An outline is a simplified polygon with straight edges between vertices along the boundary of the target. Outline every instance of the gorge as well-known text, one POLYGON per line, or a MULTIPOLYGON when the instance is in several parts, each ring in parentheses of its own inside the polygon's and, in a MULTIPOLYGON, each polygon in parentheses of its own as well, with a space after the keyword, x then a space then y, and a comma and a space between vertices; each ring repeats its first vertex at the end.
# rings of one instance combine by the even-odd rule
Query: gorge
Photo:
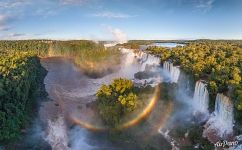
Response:
POLYGON ((101 59, 93 62, 92 55, 85 59, 85 55, 81 53, 76 54, 62 51, 62 55, 60 57, 56 48, 50 57, 41 57, 41 64, 48 72, 44 82, 48 96, 46 100, 42 102, 38 114, 37 120, 27 132, 30 135, 23 138, 21 149, 43 145, 49 146, 53 149, 78 149, 78 147, 85 147, 85 149, 94 149, 98 147, 105 149, 144 149, 149 146, 153 142, 157 143, 154 147, 158 148, 163 147, 172 147, 176 149, 184 147, 184 143, 192 143, 194 133, 200 141, 205 141, 205 143, 190 144, 192 148, 201 147, 204 145, 214 146, 203 138, 206 137, 210 142, 215 143, 221 139, 229 139, 234 138, 234 109, 230 98, 218 92, 216 99, 210 99, 208 81, 198 79, 193 86, 193 81, 188 78, 189 73, 185 72, 182 67, 176 66, 169 60, 162 62, 158 56, 151 54, 144 49, 130 49, 123 47, 118 47, 118 51, 108 52, 108 57, 115 58, 120 61, 112 61, 112 70, 103 74, 101 67, 104 62, 105 66, 110 59, 101 59), (109 84, 112 80, 118 78, 124 78, 132 80, 136 87, 144 87, 158 89, 158 94, 152 98, 147 97, 145 104, 149 108, 143 117, 147 119, 143 119, 144 125, 138 123, 129 127, 123 131, 123 134, 132 134, 135 138, 126 137, 131 142, 142 134, 142 137, 138 143, 120 146, 118 143, 124 141, 110 142, 107 134, 100 133, 97 131, 103 131, 105 127, 99 117, 95 104, 95 92, 104 84, 109 84), (95 72, 95 77, 85 71, 88 64, 95 72), (214 113, 210 113, 212 108, 209 105, 210 101, 215 101, 214 113), (38 145, 35 142, 38 138, 48 143, 38 145), (204 114, 203 118, 197 117, 204 114), (198 129, 199 133, 194 132, 198 129), (191 95, 188 91, 192 91, 191 95), (148 138, 142 138, 148 136, 148 138))

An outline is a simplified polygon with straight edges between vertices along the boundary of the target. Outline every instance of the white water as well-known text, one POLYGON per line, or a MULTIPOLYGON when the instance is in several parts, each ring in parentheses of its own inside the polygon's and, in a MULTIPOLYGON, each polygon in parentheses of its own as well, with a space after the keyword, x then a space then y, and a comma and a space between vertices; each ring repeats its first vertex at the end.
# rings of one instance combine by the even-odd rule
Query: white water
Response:
POLYGON ((68 143, 68 139, 66 127, 63 116, 58 118, 58 119, 54 121, 48 120, 48 124, 46 140, 51 146, 53 150, 69 150, 68 143))
POLYGON ((209 95, 208 91, 206 87, 206 84, 202 81, 200 80, 196 82, 196 84, 193 98, 194 102, 195 110, 200 112, 202 113, 206 113, 206 114, 208 113, 209 99, 209 95))
POLYGON ((111 42, 113 43, 108 43, 104 44, 104 46, 105 48, 112 47, 118 44, 117 42, 111 42))
POLYGON ((140 45, 140 49, 144 50, 148 48, 149 47, 155 47, 153 46, 158 47, 173 48, 174 48, 178 46, 183 46, 181 47, 185 46, 185 44, 171 43, 151 43, 153 44, 145 45, 140 45))
POLYGON ((177 66, 173 66, 173 63, 166 61, 163 63, 163 69, 166 71, 164 72, 168 72, 171 84, 172 83, 177 83, 179 78, 180 72, 180 68, 177 66))
POLYGON ((143 80, 139 80, 134 78, 134 74, 138 72, 145 71, 148 66, 151 66, 152 69, 150 70, 155 71, 159 71, 160 59, 151 55, 145 53, 141 51, 135 52, 135 51, 131 49, 121 48, 120 50, 124 56, 123 56, 120 68, 118 71, 111 74, 107 75, 102 78, 92 80, 96 85, 96 87, 92 87, 94 86, 91 87, 96 89, 91 91, 95 92, 92 94, 95 94, 96 90, 103 84, 109 84, 113 79, 118 78, 126 78, 132 80, 136 83, 140 83, 144 84, 145 82, 149 84, 146 85, 149 85, 154 86, 161 82, 161 80, 162 80, 160 75, 158 76, 143 80))
MULTIPOLYGON (((129 49, 120 49, 124 55, 122 60, 122 64, 120 70, 114 73, 99 79, 84 79, 86 83, 84 88, 79 87, 76 89, 66 90, 63 94, 68 97, 74 98, 78 98, 94 94, 97 88, 99 88, 101 84, 107 84, 112 81, 112 79, 119 77, 123 77, 133 79, 137 82, 143 83, 144 80, 135 80, 134 78, 134 73, 141 71, 144 71, 147 65, 153 65, 152 69, 156 70, 158 67, 160 62, 159 58, 152 56, 141 51, 135 54, 134 51, 129 49)), ((89 149, 94 148, 90 144, 85 141, 85 135, 82 130, 74 131, 70 134, 73 136, 68 137, 69 134, 64 123, 63 118, 60 118, 55 121, 49 121, 48 124, 49 131, 46 139, 50 144, 54 150, 57 149, 68 149, 67 142, 71 142, 71 145, 70 149, 79 149, 77 148, 89 149), (73 141, 77 139, 80 141, 73 141)), ((233 114, 227 112, 225 108, 226 108, 227 102, 224 102, 223 98, 219 97, 218 103, 216 99, 217 106, 214 117, 210 119, 211 127, 215 127, 219 129, 219 130, 222 135, 231 131, 231 126, 233 126, 233 114), (224 123, 231 119, 232 117, 232 125, 229 123, 224 123), (220 131, 221 123, 222 122, 223 131, 220 131), (218 124, 216 120, 221 120, 218 124), (211 123, 217 123, 216 126, 211 123)), ((205 85, 200 83, 194 93, 194 97, 199 97, 197 98, 200 110, 206 110, 206 89, 205 85)), ((173 66, 173 63, 166 62, 166 69, 171 75, 171 80, 172 82, 176 81, 177 82, 180 75, 179 67, 173 66)), ((174 140, 169 135, 168 129, 164 134, 161 130, 160 133, 167 139, 171 142, 173 148, 176 148, 176 144, 174 140)), ((161 81, 159 77, 155 78, 151 78, 147 79, 147 82, 155 81, 153 85, 161 81)), ((180 111, 179 113, 183 115, 180 111)))
MULTIPOLYGON (((69 139, 70 149, 73 150, 91 150, 98 149, 98 147, 96 146, 94 146, 88 142, 87 138, 88 136, 88 131, 78 126, 71 129, 71 130, 69 134, 70 135, 69 139)), ((100 144, 99 148, 101 149, 102 146, 100 144)))
POLYGON ((215 111, 214 112, 208 121, 206 125, 209 128, 205 129, 208 131, 211 129, 213 129, 217 131, 218 132, 217 134, 221 137, 223 137, 233 132, 233 121, 234 117, 233 112, 233 105, 229 97, 222 95, 224 94, 218 93, 216 97, 215 107, 215 111))
MULTIPOLYGON (((141 71, 145 71, 146 66, 151 66, 152 70, 157 70, 160 63, 159 58, 138 51, 138 53, 130 49, 120 49, 123 55, 121 61, 122 61, 119 70, 113 73, 107 75, 101 78, 95 79, 89 78, 84 75, 80 77, 80 73, 76 66, 69 62, 64 60, 57 67, 59 71, 50 70, 48 74, 49 76, 45 81, 47 88, 50 93, 51 98, 55 99, 59 103, 61 102, 63 108, 69 108, 69 106, 74 109, 69 111, 77 110, 73 107, 76 101, 80 101, 80 103, 88 103, 85 97, 95 94, 98 89, 103 84, 109 84, 113 79, 118 78, 126 78, 131 79, 138 83, 145 84, 153 86, 157 85, 160 81, 160 76, 154 77, 149 78, 145 80, 139 80, 134 78, 134 74, 141 71), (66 77, 76 80, 65 80, 66 77), (54 96, 58 94, 58 97, 54 96)), ((90 144, 85 141, 86 136, 84 130, 78 130, 78 132, 70 132, 66 125, 63 117, 55 117, 59 119, 48 120, 47 131, 45 139, 51 146, 53 150, 65 150, 82 148, 85 149, 91 149, 93 148, 90 144), (68 143, 72 145, 68 148, 68 143)), ((58 116, 63 115, 62 113, 58 113, 58 116)), ((49 63, 49 67, 54 64, 49 63)), ((61 108, 60 106, 56 108, 61 108)), ((51 111, 51 109, 47 111, 51 111)), ((56 69, 56 67, 53 68, 56 69)))
POLYGON ((86 86, 82 88, 80 87, 70 90, 62 89, 62 92, 65 91, 64 94, 69 97, 73 97, 78 98, 87 96, 94 95, 99 88, 100 88, 102 84, 110 84, 114 78, 126 78, 134 81, 135 83, 144 85, 146 82, 147 84, 146 85, 150 85, 154 87, 155 86, 162 81, 162 79, 160 75, 155 77, 152 77, 148 79, 139 80, 134 78, 134 74, 141 71, 145 71, 146 66, 152 66, 152 71, 159 71, 160 59, 157 57, 152 56, 145 53, 141 51, 142 52, 134 52, 134 50, 130 49, 121 48, 120 50, 123 55, 121 61, 120 69, 113 73, 107 75, 101 78, 95 79, 86 78, 81 81, 80 80, 80 84, 84 84, 84 82, 86 86))
POLYGON ((164 47, 171 48, 173 48, 179 46, 186 46, 184 44, 172 43, 154 43, 148 46, 164 47))
POLYGON ((145 71, 146 67, 149 66, 153 66, 153 68, 158 67, 160 65, 160 61, 159 57, 156 57, 152 55, 146 53, 140 50, 139 51, 135 53, 135 56, 139 63, 140 65, 141 63, 140 71, 145 71))
POLYGON ((169 134, 169 133, 171 131, 167 130, 165 132, 161 130, 163 129, 160 129, 159 132, 163 137, 165 137, 166 140, 171 144, 172 148, 172 150, 179 150, 178 145, 178 144, 169 134))

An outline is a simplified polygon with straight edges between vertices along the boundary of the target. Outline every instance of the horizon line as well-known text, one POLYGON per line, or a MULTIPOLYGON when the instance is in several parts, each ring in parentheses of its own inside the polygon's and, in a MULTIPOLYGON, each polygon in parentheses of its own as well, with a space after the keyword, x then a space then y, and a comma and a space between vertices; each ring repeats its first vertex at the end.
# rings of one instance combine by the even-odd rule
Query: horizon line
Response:
MULTIPOLYGON (((234 41, 241 41, 242 39, 241 37, 241 39, 223 38, 190 38, 186 39, 128 39, 126 43, 129 41, 188 41, 205 40, 212 40, 217 41, 215 40, 227 41, 225 40, 234 41)), ((36 40, 48 40, 52 41, 50 40, 57 41, 75 41, 73 40, 79 41, 83 40, 88 41, 100 41, 98 42, 106 41, 113 42, 117 42, 119 41, 111 40, 103 40, 87 39, 59 39, 49 38, 51 39, 45 38, 30 38, 28 39, 0 39, 0 41, 19 41, 36 40)))

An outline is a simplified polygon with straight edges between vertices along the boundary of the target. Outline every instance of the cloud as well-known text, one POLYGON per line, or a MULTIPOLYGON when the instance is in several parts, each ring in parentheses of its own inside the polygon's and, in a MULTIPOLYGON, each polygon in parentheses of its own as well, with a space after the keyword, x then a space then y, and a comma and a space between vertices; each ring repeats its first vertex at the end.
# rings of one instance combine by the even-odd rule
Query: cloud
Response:
POLYGON ((43 8, 40 8, 36 9, 35 13, 33 14, 35 15, 44 17, 53 16, 57 15, 59 10, 58 8, 50 8, 52 7, 48 8, 47 7, 43 8))
POLYGON ((27 39, 31 37, 32 36, 22 33, 9 33, 11 34, 6 34, 1 36, 0 39, 7 40, 18 40, 27 39))
POLYGON ((12 27, 12 25, 10 25, 13 21, 21 18, 23 14, 23 10, 30 4, 34 1, 32 0, 0 0, 0 31, 7 31, 11 29, 12 27))
POLYGON ((7 31, 11 29, 12 28, 4 25, 0 25, 0 31, 7 31))
POLYGON ((89 1, 87 0, 60 0, 60 4, 65 5, 81 5, 89 1))
POLYGON ((29 4, 33 1, 31 0, 3 0, 5 1, 0 1, 0 9, 6 9, 9 8, 7 9, 12 8, 22 6, 29 4))
POLYGON ((6 15, 1 15, 0 13, 0 31, 6 31, 10 29, 10 26, 8 25, 7 24, 10 19, 10 17, 6 15))
POLYGON ((108 30, 112 35, 112 36, 116 42, 120 43, 120 44, 128 42, 127 41, 127 34, 125 32, 118 28, 114 28, 109 26, 107 26, 108 30))
POLYGON ((91 15, 95 17, 111 18, 129 18, 136 17, 136 15, 131 15, 120 13, 116 13, 108 11, 104 11, 106 12, 102 12, 91 15))
POLYGON ((178 5, 182 7, 185 6, 187 6, 191 8, 195 11, 197 11, 204 12, 205 13, 210 11, 214 6, 214 4, 216 0, 175 0, 178 5))
POLYGON ((205 12, 206 12, 212 9, 213 5, 215 1, 216 0, 195 0, 196 2, 195 1, 195 6, 196 8, 205 12))
POLYGON ((11 37, 15 37, 26 36, 26 34, 20 33, 13 33, 8 35, 11 37))
POLYGON ((4 23, 7 19, 8 18, 7 15, 1 15, 0 13, 0 24, 4 23))
POLYGON ((46 35, 47 34, 39 33, 41 34, 36 33, 34 34, 18 33, 6 33, 1 35, 0 36, 0 40, 23 40, 32 39, 36 39, 43 38, 41 37, 46 35))
POLYGON ((78 6, 88 2, 94 1, 96 0, 0 0, 0 31, 8 31, 18 25, 17 24, 16 21, 19 20, 29 17, 35 16, 40 17, 44 17, 54 16, 58 14, 65 9, 66 6, 69 5, 75 6, 78 5, 78 6))

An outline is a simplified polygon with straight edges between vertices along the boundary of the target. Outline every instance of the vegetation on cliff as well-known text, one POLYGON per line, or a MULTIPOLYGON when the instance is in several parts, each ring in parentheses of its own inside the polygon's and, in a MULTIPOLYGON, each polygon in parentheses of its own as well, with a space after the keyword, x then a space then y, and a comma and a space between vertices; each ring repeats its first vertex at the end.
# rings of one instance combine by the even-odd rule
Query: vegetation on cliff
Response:
POLYGON ((114 50, 105 49, 103 45, 90 41, 64 41, 42 40, 22 40, 18 41, 0 41, 0 141, 16 138, 20 133, 26 123, 27 122, 33 108, 31 104, 35 102, 36 98, 35 93, 37 93, 39 86, 43 81, 45 71, 40 62, 39 57, 58 56, 72 58, 76 64, 85 69, 90 73, 95 73, 96 70, 101 72, 103 68, 108 68, 109 70, 112 65, 117 65, 114 63, 106 63, 111 59, 118 63, 119 53, 116 49, 114 50))
POLYGON ((41 57, 66 57, 74 60, 75 64, 79 66, 84 72, 87 75, 94 78, 101 77, 107 74, 112 72, 117 69, 120 62, 120 53, 117 48, 110 48, 106 49, 102 44, 87 40, 60 41, 52 40, 22 40, 18 41, 0 41, 0 51, 6 51, 4 52, 10 51, 31 52, 41 57))
POLYGON ((147 50, 152 53, 160 56, 162 61, 168 60, 172 60, 175 65, 180 65, 182 69, 189 73, 193 74, 195 79, 204 79, 208 81, 208 89, 211 97, 214 101, 217 93, 223 93, 229 96, 233 99, 236 110, 237 121, 241 122, 242 118, 242 56, 242 41, 223 41, 201 40, 190 42, 190 43, 183 47, 179 46, 171 50, 161 47, 149 47, 147 50))
POLYGON ((45 74, 45 70, 41 67, 40 62, 36 55, 30 52, 1 52, 0 63, 0 141, 14 138, 19 135, 21 130, 24 126, 27 120, 32 108, 31 107, 35 100, 35 95, 39 86, 42 81, 45 74))

